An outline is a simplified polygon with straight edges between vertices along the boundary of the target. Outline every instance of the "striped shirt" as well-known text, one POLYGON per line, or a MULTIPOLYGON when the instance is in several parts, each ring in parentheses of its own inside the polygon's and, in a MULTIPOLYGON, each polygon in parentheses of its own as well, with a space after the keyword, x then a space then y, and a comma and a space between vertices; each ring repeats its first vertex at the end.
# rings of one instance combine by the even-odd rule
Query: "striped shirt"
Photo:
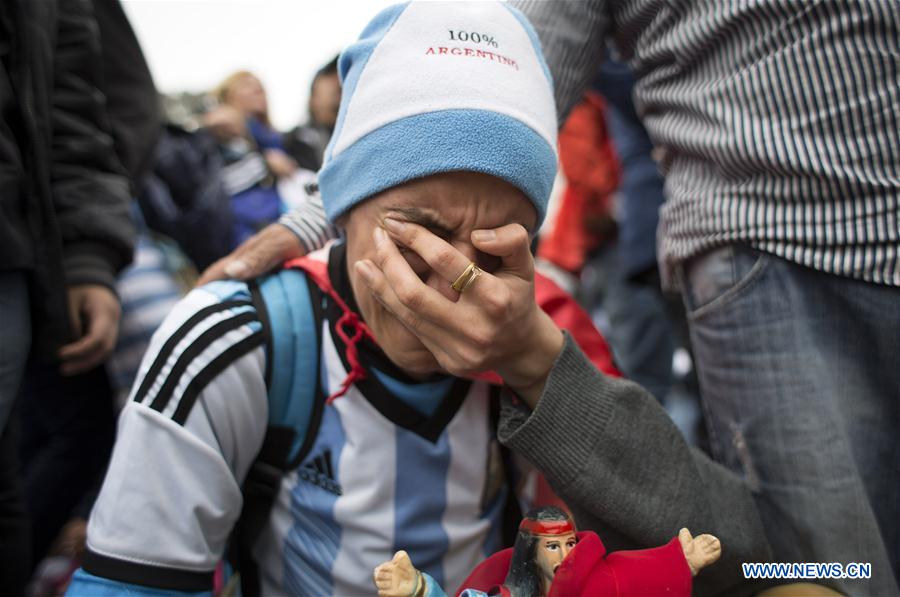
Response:
POLYGON ((281 216, 279 223, 291 230, 297 237, 307 254, 311 253, 322 247, 330 240, 337 237, 339 233, 336 227, 329 222, 325 213, 318 189, 308 187, 306 201, 298 203, 292 209, 281 216))
POLYGON ((680 0, 636 0, 569 2, 514 2, 534 23, 555 81, 558 107, 563 115, 595 75, 609 37, 633 67, 638 80, 634 94, 636 106, 655 144, 662 150, 667 200, 662 209, 658 239, 658 255, 665 282, 671 285, 674 266, 719 244, 744 243, 815 270, 899 287, 900 199, 900 3, 895 0, 680 0))

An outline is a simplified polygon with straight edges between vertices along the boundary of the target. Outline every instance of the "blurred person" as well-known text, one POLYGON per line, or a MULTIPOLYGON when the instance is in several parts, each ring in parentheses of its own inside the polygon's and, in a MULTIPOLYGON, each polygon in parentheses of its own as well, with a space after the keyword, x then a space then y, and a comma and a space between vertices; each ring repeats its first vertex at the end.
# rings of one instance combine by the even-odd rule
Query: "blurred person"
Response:
MULTIPOLYGON (((21 398, 21 456, 26 498, 32 531, 32 565, 36 567, 54 542, 67 543, 67 537, 58 537, 63 527, 69 535, 81 533, 72 517, 85 522, 92 500, 89 494, 106 468, 115 433, 115 386, 109 359, 85 372, 62 376, 55 365, 32 359, 26 371, 21 398)), ((155 87, 139 44, 118 0, 91 0, 99 41, 101 75, 97 85, 105 100, 105 111, 114 151, 128 177, 131 195, 135 192, 135 182, 151 169, 159 128, 159 111, 155 87)), ((119 339, 110 357, 121 354, 123 341, 134 345, 134 320, 145 315, 135 311, 131 281, 136 268, 145 262, 146 244, 142 236, 137 244, 134 264, 119 273, 115 282, 115 291, 121 307, 119 339)), ((148 309, 152 303, 145 285, 139 311, 148 309)), ((166 293, 165 285, 156 277, 154 293, 166 293)))
POLYGON ((677 294, 662 291, 656 256, 656 230, 659 219, 659 210, 664 201, 664 179, 652 155, 653 145, 635 110, 633 99, 634 79, 630 67, 611 56, 602 65, 591 87, 592 92, 601 94, 606 102, 605 119, 617 160, 621 166, 621 177, 614 207, 616 234, 614 242, 591 257, 580 296, 596 321, 605 322, 604 329, 620 367, 627 378, 635 381, 650 391, 664 406, 685 433, 689 443, 705 445, 705 432, 702 422, 695 368, 681 366, 676 360, 676 349, 682 348, 691 360, 690 344, 684 308, 677 294))
POLYGON ((267 94, 259 79, 249 71, 237 71, 224 79, 212 93, 220 104, 205 115, 204 124, 222 143, 229 144, 240 138, 249 138, 262 153, 272 174, 277 177, 288 176, 296 170, 297 165, 284 151, 281 133, 274 129, 269 119, 267 94))
POLYGON ((308 122, 286 133, 283 141, 285 150, 297 163, 302 168, 317 172, 321 166, 324 153, 335 127, 341 98, 341 90, 337 67, 337 56, 315 74, 311 86, 308 107, 308 122))
MULTIPOLYGON (((330 219, 344 226, 348 242, 332 245, 274 277, 254 283, 219 282, 196 289, 174 310, 155 336, 120 422, 119 441, 88 527, 88 550, 71 594, 156 590, 206 590, 242 507, 255 502, 272 451, 279 452, 278 410, 269 397, 287 378, 291 410, 314 407, 304 434, 292 438, 291 469, 275 481, 270 507, 251 529, 239 525, 243 551, 254 556, 239 567, 246 593, 357 594, 369 588, 370 569, 402 542, 421 559, 424 568, 453 585, 497 543, 510 488, 494 437, 488 383, 464 378, 494 364, 474 363, 471 371, 443 370, 436 359, 374 301, 353 264, 388 240, 381 221, 387 215, 422 223, 427 218, 488 270, 510 278, 520 291, 503 328, 543 340, 542 351, 559 349, 563 332, 534 304, 532 285, 501 266, 504 244, 475 247, 469 233, 480 225, 504 228, 523 244, 529 261, 526 228, 534 230, 543 215, 555 171, 555 118, 550 83, 526 23, 500 3, 459 7, 425 3, 395 6, 380 14, 341 59, 345 78, 396 72, 394 80, 437 97, 450 91, 448 109, 436 114, 412 94, 384 95, 379 84, 360 84, 342 107, 357 125, 343 129, 341 139, 348 147, 332 151, 321 174, 322 197, 330 219), (519 72, 509 63, 438 58, 425 64, 404 52, 369 57, 374 47, 387 49, 414 40, 422 24, 442 35, 449 16, 468 26, 501 18, 510 54, 523 65, 519 72), (309 316, 309 326, 295 333, 314 342, 297 342, 297 350, 312 349, 315 367, 277 351, 283 326, 270 291, 301 279, 305 289, 283 294, 292 307, 291 322, 309 316), (508 77, 489 97, 457 86, 462 79, 508 77), (405 114, 386 124, 372 117, 372 110, 386 100, 403 107, 405 114), (520 97, 529 121, 541 124, 539 133, 501 107, 512 97, 520 97), (415 66, 440 78, 442 88, 399 77, 415 66), (482 135, 476 147, 448 133, 461 128, 482 135), (156 487, 177 488, 177 498, 159 496, 156 487), (474 112, 466 109, 476 99, 487 109, 474 112), (511 147, 522 159, 504 159, 511 147), (397 21, 387 34, 386 21, 397 21)), ((516 386, 530 386, 532 349, 497 371, 516 386)), ((457 293, 437 274, 429 275, 447 298, 457 293)), ((604 349, 598 360, 613 374, 603 340, 592 334, 604 349)), ((539 347, 510 338, 511 345, 539 347)), ((409 261, 425 275, 426 265, 409 261)))
POLYGON ((219 104, 203 116, 204 128, 217 139, 224 162, 221 173, 226 192, 231 197, 232 228, 231 249, 268 224, 277 220, 287 207, 278 188, 278 181, 291 178, 298 170, 297 163, 284 152, 281 134, 272 127, 269 121, 267 97, 259 79, 249 71, 237 71, 224 79, 212 93, 219 104))
POLYGON ((848 594, 897 594, 900 571, 900 444, 895 440, 900 419, 896 393, 900 372, 893 362, 900 340, 900 255, 900 6, 897 2, 843 2, 799 3, 784 0, 691 4, 644 0, 551 3, 520 0, 514 3, 532 20, 543 43, 554 78, 558 106, 563 117, 597 73, 608 37, 637 74, 633 97, 642 120, 661 155, 666 194, 658 234, 658 258, 663 285, 680 289, 687 313, 712 452, 716 459, 743 475, 753 489, 778 560, 788 562, 871 562, 872 580, 821 579, 848 594))
POLYGON ((617 158, 621 164, 621 184, 615 210, 617 238, 610 250, 596 257, 605 274, 603 296, 599 302, 609 321, 608 335, 617 358, 627 376, 646 388, 663 404, 673 385, 673 357, 676 345, 675 330, 667 301, 661 290, 656 257, 656 232, 659 209, 664 200, 663 188, 664 180, 652 155, 653 146, 635 111, 632 99, 634 79, 628 66, 610 59, 603 63, 592 87, 595 92, 601 93, 607 102, 606 119, 617 158))
POLYGON ((140 215, 147 229, 155 236, 162 236, 174 241, 195 268, 201 271, 226 254, 233 246, 233 215, 231 211, 231 198, 227 191, 224 176, 225 160, 215 139, 204 129, 190 131, 171 122, 162 125, 152 170, 139 180, 137 197, 140 215))
POLYGON ((613 242, 616 232, 613 217, 613 195, 619 186, 620 168, 606 125, 604 100, 596 93, 588 92, 573 109, 559 133, 560 168, 565 178, 565 185, 553 226, 542 232, 536 257, 550 262, 577 279, 591 253, 603 244, 613 242))
POLYGON ((0 317, 4 339, 0 353, 0 586, 9 594, 21 594, 30 569, 30 537, 9 418, 28 354, 48 362, 55 362, 65 376, 91 370, 106 359, 115 342, 120 310, 115 291, 115 274, 131 260, 134 233, 128 213, 129 185, 115 153, 100 85, 102 78, 97 26, 91 1, 61 2, 7 2, 0 4, 0 55, 0 144, 2 187, 0 229, 0 317))

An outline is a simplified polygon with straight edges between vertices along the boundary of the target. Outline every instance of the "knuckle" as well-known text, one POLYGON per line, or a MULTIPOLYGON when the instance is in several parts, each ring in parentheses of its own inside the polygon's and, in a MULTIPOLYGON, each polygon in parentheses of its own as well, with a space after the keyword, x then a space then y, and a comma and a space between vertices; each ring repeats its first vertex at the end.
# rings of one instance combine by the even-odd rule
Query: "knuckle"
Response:
POLYGON ((419 331, 421 327, 421 319, 416 315, 410 311, 406 311, 402 316, 402 320, 405 326, 409 329, 415 332, 419 331))
POLYGON ((483 368, 483 352, 478 348, 473 345, 462 350, 460 354, 460 364, 463 370, 472 372, 479 371, 483 368))
POLYGON ((469 342, 472 354, 477 356, 479 359, 482 358, 486 351, 492 347, 493 341, 493 337, 489 330, 485 330, 485 331, 473 333, 469 336, 469 342))
POLYGON ((400 287, 397 292, 398 297, 403 304, 408 308, 412 310, 416 310, 422 306, 424 299, 422 292, 418 289, 408 286, 400 287))
POLYGON ((453 265, 455 256, 451 250, 445 248, 437 252, 434 258, 434 264, 437 269, 444 270, 448 269, 453 265))
POLYGON ((509 313, 512 307, 511 295, 509 291, 505 286, 501 286, 483 298, 483 305, 488 314, 495 318, 505 318, 509 313))
POLYGON ((418 244, 422 239, 421 230, 417 226, 405 225, 402 237, 405 237, 407 243, 411 246, 418 244))
POLYGON ((501 315, 506 310, 507 304, 506 297, 501 289, 497 289, 486 295, 482 300, 483 306, 488 313, 493 316, 501 315))
POLYGON ((524 227, 520 224, 514 224, 511 233, 511 239, 518 244, 524 243, 528 243, 528 233, 524 227))
POLYGON ((389 259, 389 254, 385 248, 377 247, 375 253, 373 261, 378 265, 380 269, 384 270, 385 266, 389 259))

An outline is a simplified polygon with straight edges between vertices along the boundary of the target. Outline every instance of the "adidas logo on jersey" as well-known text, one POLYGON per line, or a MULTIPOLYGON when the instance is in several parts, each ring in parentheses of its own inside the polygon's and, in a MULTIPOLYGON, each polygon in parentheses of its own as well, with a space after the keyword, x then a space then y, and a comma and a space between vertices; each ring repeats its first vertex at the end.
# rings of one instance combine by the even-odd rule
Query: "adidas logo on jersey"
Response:
POLYGON ((329 492, 339 496, 342 495, 342 489, 335 479, 331 461, 331 451, 326 449, 323 453, 316 456, 298 469, 299 478, 322 488, 329 492))

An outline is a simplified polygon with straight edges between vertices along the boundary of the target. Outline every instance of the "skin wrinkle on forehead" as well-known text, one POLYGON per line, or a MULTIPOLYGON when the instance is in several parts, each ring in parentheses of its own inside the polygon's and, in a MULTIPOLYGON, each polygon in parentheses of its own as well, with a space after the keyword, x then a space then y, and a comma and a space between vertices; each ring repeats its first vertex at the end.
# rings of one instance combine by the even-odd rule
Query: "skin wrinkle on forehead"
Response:
MULTIPOLYGON (((429 208, 409 207, 398 207, 388 207, 386 217, 391 217, 392 213, 402 215, 405 220, 411 223, 417 224, 426 228, 437 235, 445 238, 453 236, 453 226, 443 221, 438 211, 429 208)), ((533 236, 532 226, 522 223, 529 236, 533 236)))
MULTIPOLYGON (((447 240, 459 237, 468 242, 468 233, 460 235, 459 231, 466 226, 461 222, 454 222, 449 220, 444 210, 434 207, 409 204, 434 202, 435 197, 431 194, 427 194, 416 188, 418 181, 412 181, 409 187, 403 190, 402 199, 396 204, 383 208, 383 217, 395 217, 400 214, 402 220, 423 226, 433 233, 447 240)), ((475 193, 475 199, 478 206, 474 221, 482 221, 482 212, 490 206, 490 197, 484 197, 478 196, 485 193, 475 193)), ((454 204, 458 193, 448 193, 448 196, 436 197, 441 204, 454 204)), ((499 227, 513 222, 504 221, 489 224, 485 223, 471 229, 487 229, 499 227)), ((519 221, 531 237, 534 235, 534 222, 519 221)), ((504 186, 509 183, 503 182, 504 186)))
POLYGON ((443 221, 438 211, 429 208, 392 206, 387 209, 386 217, 392 217, 396 214, 400 214, 405 221, 416 224, 426 228, 433 233, 446 239, 453 236, 453 228, 450 224, 443 221))

